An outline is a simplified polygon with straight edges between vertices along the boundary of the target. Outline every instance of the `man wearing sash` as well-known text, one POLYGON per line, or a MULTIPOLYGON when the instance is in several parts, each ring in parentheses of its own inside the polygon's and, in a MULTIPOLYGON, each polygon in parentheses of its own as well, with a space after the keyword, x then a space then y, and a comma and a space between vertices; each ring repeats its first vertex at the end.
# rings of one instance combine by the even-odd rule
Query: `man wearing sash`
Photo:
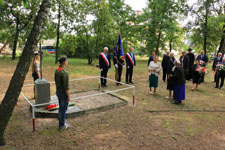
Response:
POLYGON ((102 87, 106 87, 107 86, 106 83, 107 73, 108 71, 111 67, 110 55, 108 53, 108 49, 109 48, 105 47, 103 52, 101 54, 100 52, 99 61, 99 65, 101 72, 101 78, 102 76, 101 81, 101 85, 102 87))
POLYGON ((125 57, 126 59, 126 83, 129 84, 129 83, 133 84, 132 79, 133 71, 133 67, 137 65, 136 64, 135 55, 132 53, 133 49, 131 48, 129 48, 129 52, 127 53, 125 57))

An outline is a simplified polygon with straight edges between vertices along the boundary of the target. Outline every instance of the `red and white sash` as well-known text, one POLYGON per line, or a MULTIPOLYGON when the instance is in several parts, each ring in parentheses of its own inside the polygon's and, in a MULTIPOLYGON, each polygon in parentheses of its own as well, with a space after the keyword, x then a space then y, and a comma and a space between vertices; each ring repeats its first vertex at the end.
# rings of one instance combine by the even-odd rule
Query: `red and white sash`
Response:
POLYGON ((107 65, 109 68, 109 63, 108 59, 104 53, 102 53, 100 54, 107 65))
POLYGON ((126 54, 133 66, 134 66, 134 62, 130 54, 128 53, 126 54))

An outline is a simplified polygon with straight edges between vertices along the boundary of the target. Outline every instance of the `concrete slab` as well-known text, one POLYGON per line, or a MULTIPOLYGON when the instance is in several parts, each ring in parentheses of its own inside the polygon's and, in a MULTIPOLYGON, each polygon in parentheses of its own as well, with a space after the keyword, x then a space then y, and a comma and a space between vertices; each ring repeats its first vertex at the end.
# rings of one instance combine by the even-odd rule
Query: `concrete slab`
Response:
MULTIPOLYGON (((113 108, 122 106, 127 105, 127 100, 128 98, 123 96, 123 98, 114 94, 102 94, 104 95, 100 95, 86 98, 78 99, 74 101, 70 102, 73 103, 75 103, 75 106, 72 106, 68 107, 67 116, 67 118, 77 117, 86 113, 91 113, 100 111, 104 111, 109 109, 113 109, 113 108)), ((43 108, 44 107, 38 107, 40 108, 35 108, 35 115, 38 119, 38 117, 43 118, 57 118, 58 116, 58 110, 49 111, 43 108)), ((82 92, 74 93, 71 94, 71 99, 77 97, 88 95, 96 94, 100 93, 104 93, 104 91, 93 90, 91 91, 86 91, 82 92)), ((52 95, 54 96, 51 96, 51 102, 53 102, 57 103, 58 101, 58 99, 56 95, 52 95)))

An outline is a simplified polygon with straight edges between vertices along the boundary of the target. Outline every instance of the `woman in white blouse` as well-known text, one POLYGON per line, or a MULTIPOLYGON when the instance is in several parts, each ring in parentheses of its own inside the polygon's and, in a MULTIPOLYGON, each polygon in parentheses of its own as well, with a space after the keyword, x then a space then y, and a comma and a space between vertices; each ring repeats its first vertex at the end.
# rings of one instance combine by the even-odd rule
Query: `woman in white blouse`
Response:
POLYGON ((154 62, 153 60, 149 65, 149 80, 150 94, 154 94, 156 93, 156 89, 158 86, 158 76, 162 69, 161 68, 161 64, 162 63, 158 62, 158 56, 155 56, 154 58, 154 62), (152 93, 152 88, 154 88, 154 90, 152 93))

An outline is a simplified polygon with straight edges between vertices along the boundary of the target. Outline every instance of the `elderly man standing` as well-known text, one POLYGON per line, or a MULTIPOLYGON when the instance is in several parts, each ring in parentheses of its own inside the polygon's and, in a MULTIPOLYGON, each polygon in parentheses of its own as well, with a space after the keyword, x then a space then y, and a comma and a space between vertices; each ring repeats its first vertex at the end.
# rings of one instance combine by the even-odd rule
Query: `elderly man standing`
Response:
POLYGON ((127 53, 125 57, 126 57, 126 83, 129 84, 129 83, 133 84, 132 79, 134 65, 135 67, 136 65, 135 55, 133 53, 133 48, 129 48, 129 52, 127 53))
POLYGON ((101 72, 101 78, 102 76, 101 81, 101 85, 102 87, 106 87, 107 79, 106 81, 108 71, 111 67, 110 55, 108 53, 108 48, 106 47, 104 47, 104 49, 102 53, 100 53, 99 60, 99 65, 101 72))
POLYGON ((217 63, 217 71, 218 73, 216 83, 216 88, 218 88, 222 89, 223 85, 224 85, 225 73, 225 57, 223 57, 222 62, 221 61, 218 65, 217 63), (221 82, 219 87, 219 82, 221 78, 221 82))
POLYGON ((214 77, 214 82, 216 82, 218 73, 216 70, 216 68, 217 64, 222 62, 222 53, 220 53, 222 52, 218 53, 218 57, 215 58, 212 66, 213 71, 215 72, 214 77))
MULTIPOLYGON (((197 60, 201 61, 200 62, 200 64, 202 67, 206 67, 206 66, 208 62, 208 57, 205 53, 204 50, 202 50, 200 55, 198 55, 197 60)), ((205 73, 203 73, 202 82, 204 82, 205 73)))
POLYGON ((163 57, 162 63, 163 73, 163 81, 165 82, 166 81, 167 71, 167 67, 170 60, 170 55, 169 57, 170 53, 170 52, 169 49, 163 57))

